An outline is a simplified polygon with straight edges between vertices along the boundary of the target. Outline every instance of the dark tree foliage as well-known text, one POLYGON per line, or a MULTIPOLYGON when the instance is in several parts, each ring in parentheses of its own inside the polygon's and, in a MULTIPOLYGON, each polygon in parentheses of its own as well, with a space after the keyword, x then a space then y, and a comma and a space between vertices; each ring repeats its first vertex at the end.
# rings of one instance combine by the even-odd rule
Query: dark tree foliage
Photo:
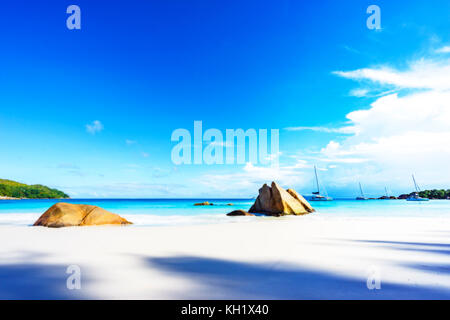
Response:
POLYGON ((422 197, 432 199, 449 199, 450 197, 450 190, 443 190, 445 189, 438 190, 435 189, 431 190, 427 190, 419 192, 419 196, 422 197))

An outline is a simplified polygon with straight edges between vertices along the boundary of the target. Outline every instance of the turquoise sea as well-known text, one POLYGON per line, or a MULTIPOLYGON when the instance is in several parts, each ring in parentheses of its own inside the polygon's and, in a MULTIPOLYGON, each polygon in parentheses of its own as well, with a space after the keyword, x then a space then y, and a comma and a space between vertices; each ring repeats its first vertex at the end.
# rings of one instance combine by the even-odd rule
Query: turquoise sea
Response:
MULTIPOLYGON (((231 222, 235 220, 226 216, 228 212, 239 209, 248 210, 253 203, 254 199, 70 199, 63 202, 96 205, 123 216, 133 222, 137 226, 159 226, 231 222), (193 203, 208 201, 214 203, 214 206, 196 207, 193 203), (234 206, 227 206, 230 202, 234 206)), ((359 217, 399 217, 403 218, 414 217, 429 217, 450 218, 450 200, 436 200, 428 202, 408 202, 404 200, 377 200, 361 201, 341 199, 329 202, 310 202, 317 211, 314 215, 320 217, 340 217, 344 218, 359 217)), ((30 225, 45 211, 59 200, 1 200, 0 205, 0 225, 30 225)), ((265 219, 265 217, 259 217, 256 219, 265 219)))

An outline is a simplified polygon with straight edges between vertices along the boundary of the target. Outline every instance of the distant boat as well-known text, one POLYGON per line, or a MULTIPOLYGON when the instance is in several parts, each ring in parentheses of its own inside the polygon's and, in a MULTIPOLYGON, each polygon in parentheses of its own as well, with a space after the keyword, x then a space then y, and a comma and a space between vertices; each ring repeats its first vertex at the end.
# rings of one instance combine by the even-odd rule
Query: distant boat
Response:
POLYGON ((414 175, 412 175, 412 177, 416 191, 416 192, 413 193, 405 200, 410 201, 419 201, 423 202, 428 201, 430 200, 427 198, 420 197, 419 192, 420 194, 420 189, 416 182, 414 175))
POLYGON ((311 201, 333 201, 333 198, 327 196, 326 191, 325 192, 326 196, 321 195, 320 188, 317 171, 316 166, 314 166, 315 177, 317 189, 317 191, 312 193, 313 195, 310 200, 311 201))
POLYGON ((368 200, 368 198, 366 197, 365 196, 360 182, 359 185, 361 195, 356 198, 356 200, 368 200))
POLYGON ((379 198, 381 200, 390 200, 391 198, 388 191, 387 187, 385 187, 385 195, 379 198))

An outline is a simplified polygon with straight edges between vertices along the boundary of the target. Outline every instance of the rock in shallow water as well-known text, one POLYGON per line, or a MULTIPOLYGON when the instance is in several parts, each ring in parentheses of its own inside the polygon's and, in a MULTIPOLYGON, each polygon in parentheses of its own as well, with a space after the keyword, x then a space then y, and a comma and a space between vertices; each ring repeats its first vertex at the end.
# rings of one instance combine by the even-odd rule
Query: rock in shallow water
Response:
POLYGON ((211 206, 215 204, 207 202, 203 202, 201 203, 195 203, 194 206, 211 206))
POLYGON ((238 216, 254 216, 256 215, 247 212, 243 210, 236 210, 234 211, 233 211, 227 214, 227 216, 233 216, 231 217, 238 216))
POLYGON ((290 189, 286 191, 274 182, 272 182, 271 188, 266 183, 259 191, 259 195, 254 204, 249 211, 251 213, 262 213, 268 215, 280 216, 281 215, 305 215, 315 211, 309 203, 300 195, 294 190, 290 189))
POLYGON ((33 226, 43 226, 57 228, 61 227, 78 226, 101 225, 122 225, 133 224, 116 214, 115 214, 96 206, 88 205, 64 203, 57 203, 51 207, 35 222, 33 226))

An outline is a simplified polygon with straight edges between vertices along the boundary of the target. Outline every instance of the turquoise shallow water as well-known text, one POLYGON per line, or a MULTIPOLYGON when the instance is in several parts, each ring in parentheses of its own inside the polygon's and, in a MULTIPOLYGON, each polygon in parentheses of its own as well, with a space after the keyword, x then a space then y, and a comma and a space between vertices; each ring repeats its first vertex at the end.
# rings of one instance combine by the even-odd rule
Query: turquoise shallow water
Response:
MULTIPOLYGON (((95 205, 119 214, 138 214, 161 215, 178 215, 189 216, 201 214, 207 212, 212 214, 217 213, 229 212, 231 207, 226 204, 231 203, 244 208, 250 207, 254 200, 230 199, 223 200, 213 199, 116 199, 69 199, 62 201, 71 203, 95 205), (203 207, 197 207, 192 204, 207 201, 215 204, 215 206, 203 207)), ((0 201, 0 214, 5 213, 42 213, 55 203, 60 202, 60 200, 22 200, 18 201, 14 200, 8 201, 0 201)))
MULTIPOLYGON (((70 199, 65 202, 96 205, 121 215, 138 225, 171 225, 205 223, 226 222, 232 220, 225 215, 230 211, 238 209, 248 210, 255 200, 249 199, 206 199, 215 206, 197 207, 193 203, 206 201, 203 199, 70 199), (233 206, 228 206, 227 203, 233 203, 233 206)), ((404 200, 373 200, 367 201, 345 200, 336 200, 329 202, 310 202, 317 211, 316 216, 325 217, 340 217, 344 218, 357 217, 425 217, 450 218, 450 200, 437 200, 424 203, 416 202, 408 202, 404 200)), ((0 204, 0 225, 31 225, 47 208, 59 201, 55 200, 24 200, 16 201, 2 200, 0 204)))

